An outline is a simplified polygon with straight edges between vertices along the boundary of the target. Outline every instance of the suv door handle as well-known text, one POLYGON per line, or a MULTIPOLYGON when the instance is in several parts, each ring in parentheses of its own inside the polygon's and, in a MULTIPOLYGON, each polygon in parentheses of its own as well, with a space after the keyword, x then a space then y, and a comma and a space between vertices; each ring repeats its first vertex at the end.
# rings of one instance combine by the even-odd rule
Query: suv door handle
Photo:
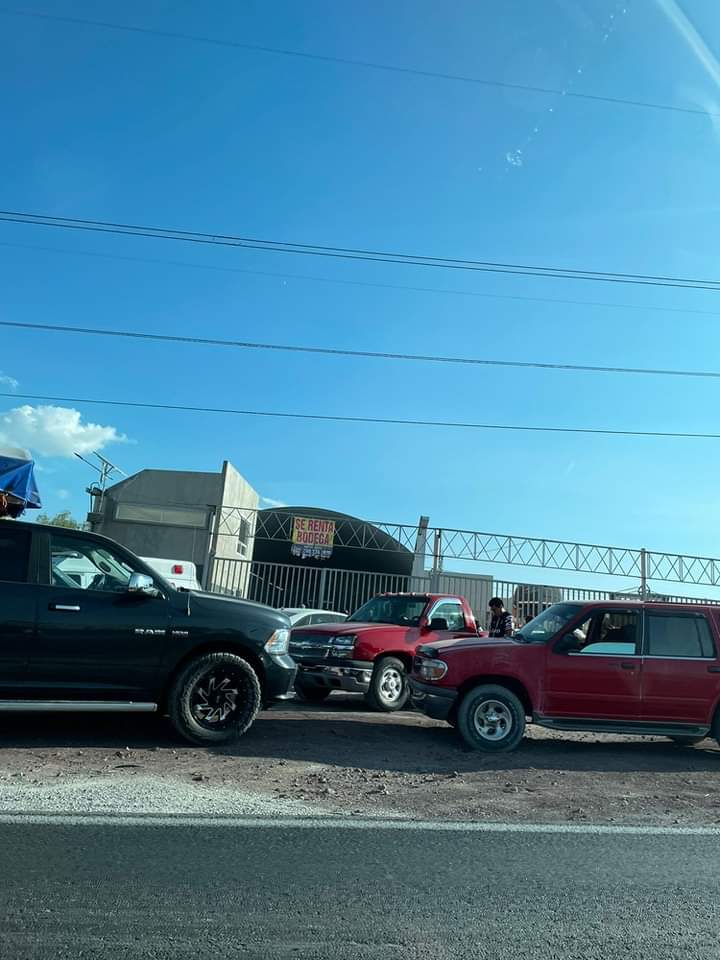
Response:
POLYGON ((80 605, 74 605, 55 603, 49 603, 49 611, 70 612, 80 612, 80 605))
POLYGON ((712 665, 707 667, 707 669, 709 673, 720 673, 720 666, 716 665, 712 665))
POLYGON ((631 670, 631 671, 635 670, 635 664, 632 662, 625 661, 620 663, 621 669, 626 670, 631 670))

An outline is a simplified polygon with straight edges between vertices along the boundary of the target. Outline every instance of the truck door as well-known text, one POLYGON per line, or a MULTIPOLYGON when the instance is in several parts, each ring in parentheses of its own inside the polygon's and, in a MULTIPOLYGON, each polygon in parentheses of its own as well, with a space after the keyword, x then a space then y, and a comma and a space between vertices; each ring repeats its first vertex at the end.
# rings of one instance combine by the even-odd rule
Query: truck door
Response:
POLYGON ((681 612, 657 609, 645 611, 645 641, 642 674, 642 703, 641 714, 643 720, 704 724, 710 721, 710 711, 717 698, 720 681, 720 669, 718 665, 711 627, 704 612, 681 612))
POLYGON ((132 558, 119 548, 82 533, 48 530, 45 541, 46 585, 38 588, 38 622, 29 662, 28 696, 37 699, 132 701, 155 701, 160 665, 166 644, 170 618, 169 601, 163 596, 151 597, 127 592, 127 583, 134 570, 132 558), (92 577, 84 579, 81 585, 62 572, 68 558, 89 563, 95 571, 92 577))
POLYGON ((640 655, 641 619, 639 610, 607 609, 594 608, 585 621, 553 641, 548 646, 542 715, 553 718, 566 718, 639 721, 640 717, 641 668, 642 660, 640 655))
POLYGON ((16 697, 26 678, 29 652, 35 631, 36 609, 38 586, 33 582, 31 557, 32 531, 29 527, 15 526, 12 521, 2 521, 0 525, 0 698, 16 697))

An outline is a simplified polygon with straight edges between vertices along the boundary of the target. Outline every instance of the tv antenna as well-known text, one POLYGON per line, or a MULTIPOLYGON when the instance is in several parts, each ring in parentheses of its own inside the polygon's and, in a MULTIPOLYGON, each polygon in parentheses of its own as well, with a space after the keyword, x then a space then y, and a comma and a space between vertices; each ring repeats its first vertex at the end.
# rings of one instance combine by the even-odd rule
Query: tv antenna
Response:
POLYGON ((73 454, 97 472, 98 480, 91 483, 86 490, 90 497, 90 512, 93 512, 94 498, 99 498, 97 512, 102 512, 102 508, 107 485, 109 480, 116 474, 126 477, 128 476, 124 471, 97 451, 93 451, 93 456, 98 460, 97 464, 76 452, 73 454))

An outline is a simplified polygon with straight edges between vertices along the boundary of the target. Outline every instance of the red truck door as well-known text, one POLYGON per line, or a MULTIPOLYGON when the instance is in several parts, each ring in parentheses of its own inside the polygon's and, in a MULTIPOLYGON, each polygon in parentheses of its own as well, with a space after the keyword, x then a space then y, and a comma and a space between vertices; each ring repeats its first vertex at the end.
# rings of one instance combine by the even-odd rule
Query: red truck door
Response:
POLYGON ((697 723, 710 723, 710 715, 720 689, 720 673, 711 625, 704 613, 663 610, 645 610, 645 638, 642 673, 642 720, 649 720, 697 723))
POLYGON ((451 639, 476 633, 476 627, 468 628, 463 606, 459 599, 452 599, 446 598, 437 601, 428 611, 426 618, 426 628, 421 638, 421 642, 426 644, 441 640, 451 639), (446 620, 447 630, 428 630, 434 620, 446 620))
POLYGON ((595 608, 589 612, 586 620, 550 642, 547 652, 545 682, 541 713, 546 717, 621 720, 640 720, 641 658, 640 654, 641 618, 639 610, 605 609, 595 608))

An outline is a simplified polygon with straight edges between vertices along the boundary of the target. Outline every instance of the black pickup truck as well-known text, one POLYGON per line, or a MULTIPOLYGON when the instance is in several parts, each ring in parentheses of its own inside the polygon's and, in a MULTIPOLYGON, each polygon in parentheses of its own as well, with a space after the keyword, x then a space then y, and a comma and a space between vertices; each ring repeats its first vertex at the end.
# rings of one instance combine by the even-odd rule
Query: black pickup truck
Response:
POLYGON ((232 741, 248 730, 261 706, 292 696, 296 667, 288 653, 289 621, 285 615, 260 604, 199 592, 177 590, 125 548, 110 539, 90 533, 11 520, 0 520, 0 711, 167 712, 179 733, 193 742, 208 744, 232 741))

